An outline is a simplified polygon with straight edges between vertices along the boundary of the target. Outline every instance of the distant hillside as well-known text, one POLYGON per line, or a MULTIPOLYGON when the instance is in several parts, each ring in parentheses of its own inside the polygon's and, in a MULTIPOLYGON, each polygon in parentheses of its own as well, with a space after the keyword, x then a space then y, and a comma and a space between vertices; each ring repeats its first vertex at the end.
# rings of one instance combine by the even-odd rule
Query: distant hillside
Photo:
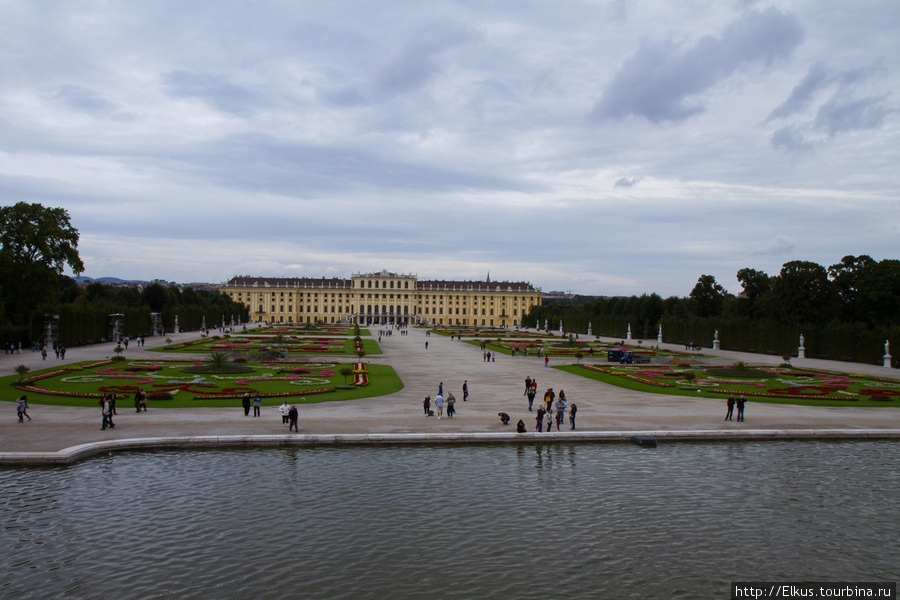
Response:
POLYGON ((136 283, 148 284, 149 282, 141 280, 125 280, 114 277, 108 277, 94 278, 83 276, 79 276, 77 277, 73 277, 73 280, 80 283, 87 282, 97 282, 113 284, 121 284, 125 283, 138 284, 136 283))

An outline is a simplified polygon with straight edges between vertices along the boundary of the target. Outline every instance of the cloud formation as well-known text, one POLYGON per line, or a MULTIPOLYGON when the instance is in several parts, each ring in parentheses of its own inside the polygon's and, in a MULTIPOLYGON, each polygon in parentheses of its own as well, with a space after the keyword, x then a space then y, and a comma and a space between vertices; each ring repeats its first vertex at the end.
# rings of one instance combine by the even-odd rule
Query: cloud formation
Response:
POLYGON ((755 62, 767 64, 790 55, 803 39, 803 31, 796 16, 771 8, 764 11, 749 11, 727 26, 720 37, 705 35, 691 44, 680 43, 670 38, 662 40, 644 39, 636 53, 626 60, 595 106, 593 113, 596 118, 622 118, 630 115, 643 117, 652 122, 671 121, 682 121, 703 111, 703 101, 697 97, 742 67, 755 62))
POLYGON ((43 7, 27 0, 5 0, 0 8, 0 202, 25 201, 66 208, 81 234, 80 251, 89 276, 222 282, 234 275, 343 276, 366 270, 414 271, 424 278, 526 280, 546 290, 564 289, 586 294, 689 294, 699 274, 712 274, 729 289, 737 288, 736 271, 747 266, 774 274, 788 260, 812 260, 828 266, 847 254, 895 255, 900 219, 900 149, 895 89, 900 88, 900 43, 895 0, 850 3, 842 0, 798 0, 787 5, 762 1, 670 3, 662 0, 548 3, 385 0, 376 4, 281 2, 236 3, 159 1, 103 4, 78 0, 43 7))

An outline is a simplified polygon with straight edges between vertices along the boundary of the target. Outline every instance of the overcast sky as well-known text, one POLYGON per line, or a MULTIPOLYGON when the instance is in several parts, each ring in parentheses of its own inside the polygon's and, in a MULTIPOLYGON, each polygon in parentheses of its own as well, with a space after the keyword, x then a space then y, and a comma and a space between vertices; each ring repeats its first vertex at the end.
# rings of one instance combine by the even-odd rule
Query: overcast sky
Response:
POLYGON ((801 0, 770 3, 747 0, 576 0, 311 2, 6 0, 0 1, 0 203, 24 201, 65 208, 81 235, 79 250, 88 276, 222 282, 236 275, 328 277, 385 269, 432 279, 527 281, 543 289, 605 295, 688 295, 701 274, 711 274, 732 293, 741 291, 734 274, 746 266, 774 275, 790 260, 810 260, 827 267, 848 254, 900 259, 900 3, 896 0, 801 0))

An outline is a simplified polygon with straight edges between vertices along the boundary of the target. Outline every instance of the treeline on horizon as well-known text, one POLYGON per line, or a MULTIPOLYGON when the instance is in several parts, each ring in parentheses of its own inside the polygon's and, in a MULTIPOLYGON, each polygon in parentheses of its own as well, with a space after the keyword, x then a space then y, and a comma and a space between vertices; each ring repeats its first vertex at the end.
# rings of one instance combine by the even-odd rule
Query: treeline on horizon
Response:
POLYGON ((710 348, 717 330, 722 349, 771 354, 779 356, 797 356, 800 334, 804 334, 806 357, 881 364, 885 341, 892 339, 900 341, 900 260, 888 259, 877 261, 868 255, 848 256, 827 268, 810 261, 786 262, 777 276, 750 268, 741 269, 736 273, 743 290, 736 296, 728 292, 710 275, 701 275, 689 296, 663 298, 656 293, 627 297, 603 297, 576 304, 553 302, 532 309, 523 319, 523 326, 558 329, 561 320, 564 331, 585 334, 590 326, 593 335, 624 339, 630 324, 633 338, 647 345, 655 344, 660 324, 664 342, 682 344, 694 343, 710 348))
POLYGON ((188 287, 181 290, 174 285, 165 286, 154 282, 140 290, 136 287, 119 287, 100 282, 93 282, 83 287, 67 276, 59 276, 55 301, 40 303, 31 311, 23 326, 8 324, 3 329, 2 341, 25 345, 42 340, 47 315, 58 315, 58 320, 52 319, 58 341, 67 346, 108 340, 111 333, 111 314, 121 314, 119 335, 132 337, 152 335, 152 313, 158 313, 158 325, 168 333, 174 332, 176 318, 180 330, 198 330, 204 322, 207 328, 219 327, 224 319, 227 325, 233 319, 246 323, 249 317, 248 309, 223 293, 195 289, 188 287))

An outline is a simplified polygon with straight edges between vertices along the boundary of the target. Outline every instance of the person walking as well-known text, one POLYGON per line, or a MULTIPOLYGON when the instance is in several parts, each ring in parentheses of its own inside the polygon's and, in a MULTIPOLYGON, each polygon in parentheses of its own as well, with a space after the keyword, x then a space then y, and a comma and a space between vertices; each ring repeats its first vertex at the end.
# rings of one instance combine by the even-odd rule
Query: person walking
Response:
POLYGON ((534 387, 529 387, 527 392, 528 404, 528 409, 531 413, 536 392, 534 387))
POLYGON ((299 432, 298 419, 298 411, 296 405, 291 405, 288 411, 289 427, 289 431, 294 431, 299 432))
POLYGON ((739 422, 744 422, 744 409, 746 400, 742 393, 737 400, 736 403, 738 411, 737 418, 739 422))
POLYGON ((725 420, 729 421, 732 420, 732 416, 735 403, 735 399, 732 393, 727 400, 727 412, 725 420))
POLYGON ((469 395, 469 390, 467 382, 467 380, 464 380, 463 388, 463 401, 467 401, 468 393, 469 395))
POLYGON ((448 418, 452 418, 456 411, 455 408, 455 398, 451 391, 448 395, 446 399, 447 409, 447 414, 448 418))
POLYGON ((537 432, 541 432, 543 427, 543 418, 545 414, 543 407, 539 407, 536 414, 536 428, 535 428, 537 432))
POLYGON ((426 417, 430 416, 430 412, 431 400, 430 396, 426 396, 423 400, 424 413, 426 417))
POLYGON ((112 421, 112 417, 110 403, 106 396, 103 396, 100 402, 102 419, 102 423, 101 430, 105 430, 107 427, 114 428, 114 425, 112 421))
POLYGON ((31 417, 27 413, 28 406, 27 401, 27 396, 22 394, 17 400, 17 415, 19 423, 23 423, 23 417, 28 419, 28 421, 32 421, 31 417))

